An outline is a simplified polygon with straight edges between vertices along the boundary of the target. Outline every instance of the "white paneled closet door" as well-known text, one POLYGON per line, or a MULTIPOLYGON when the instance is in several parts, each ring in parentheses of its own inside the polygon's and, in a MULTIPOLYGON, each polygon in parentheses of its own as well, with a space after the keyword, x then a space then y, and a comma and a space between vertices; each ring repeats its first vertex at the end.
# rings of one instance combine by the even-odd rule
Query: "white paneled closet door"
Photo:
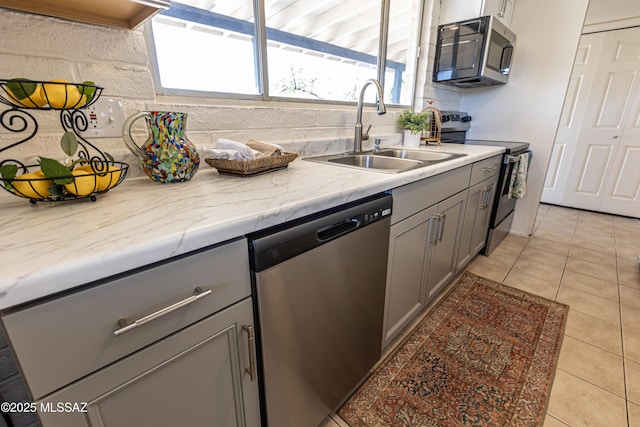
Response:
POLYGON ((635 217, 640 217, 640 31, 640 27, 601 33, 602 44, 591 88, 584 107, 584 114, 573 153, 570 157, 567 179, 560 204, 573 207, 635 217))
POLYGON ((603 33, 582 35, 577 51, 571 78, 569 84, 558 129, 544 186, 542 197, 542 202, 556 204, 561 204, 566 184, 579 136, 591 88, 593 84, 604 37, 603 33))

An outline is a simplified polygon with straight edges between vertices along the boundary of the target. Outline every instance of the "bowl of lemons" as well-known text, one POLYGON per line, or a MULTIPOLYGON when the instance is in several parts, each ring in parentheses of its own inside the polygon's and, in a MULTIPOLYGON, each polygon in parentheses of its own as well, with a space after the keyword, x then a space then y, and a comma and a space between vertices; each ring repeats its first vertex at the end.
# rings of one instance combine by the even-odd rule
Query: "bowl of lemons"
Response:
POLYGON ((0 102, 13 107, 32 109, 53 109, 58 110, 83 108, 90 105, 98 99, 103 89, 92 81, 85 81, 81 83, 73 83, 63 79, 56 79, 48 81, 35 81, 24 78, 15 78, 7 80, 0 79, 0 102))
POLYGON ((83 198, 88 198, 95 202, 98 195, 105 193, 122 182, 128 172, 128 164, 121 162, 116 162, 110 154, 101 152, 91 157, 85 146, 81 145, 73 132, 68 131, 63 134, 60 142, 60 146, 66 155, 63 161, 41 156, 38 164, 26 165, 16 160, 10 160, 0 161, 0 186, 16 196, 29 199, 32 204, 41 201, 59 201, 83 198))
POLYGON ((33 203, 40 201, 59 201, 72 199, 87 198, 95 202, 98 195, 105 193, 122 182, 128 170, 128 166, 126 163, 111 161, 94 161, 76 165, 72 170, 51 158, 40 158, 40 163, 35 165, 20 165, 6 164, 0 167, 0 173, 2 177, 0 184, 5 190, 17 196, 28 199, 33 203), (66 169, 61 172, 61 166, 66 169))

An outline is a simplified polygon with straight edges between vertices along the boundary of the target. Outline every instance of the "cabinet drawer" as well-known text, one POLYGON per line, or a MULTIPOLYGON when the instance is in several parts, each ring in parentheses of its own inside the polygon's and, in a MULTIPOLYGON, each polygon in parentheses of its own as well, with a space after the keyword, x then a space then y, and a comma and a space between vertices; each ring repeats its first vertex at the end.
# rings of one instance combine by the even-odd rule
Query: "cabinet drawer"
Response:
POLYGON ((391 219, 391 223, 394 224, 418 212, 443 200, 450 196, 468 188, 469 184, 469 178, 471 171, 471 165, 461 167, 451 170, 392 190, 393 200, 393 210, 391 219))
POLYGON ((39 398, 185 327, 250 295, 250 282, 247 245, 245 239, 233 242, 125 275, 77 292, 7 314, 3 319, 8 336, 34 398, 39 398), (156 313, 163 313, 154 319, 117 336, 113 333, 124 325, 117 322, 122 318, 129 324, 156 313), (200 298, 193 298, 195 287, 211 293, 200 298))
POLYGON ((470 186, 472 186, 476 184, 497 174, 498 174, 501 165, 502 155, 499 155, 474 163, 473 162, 471 175, 470 186))

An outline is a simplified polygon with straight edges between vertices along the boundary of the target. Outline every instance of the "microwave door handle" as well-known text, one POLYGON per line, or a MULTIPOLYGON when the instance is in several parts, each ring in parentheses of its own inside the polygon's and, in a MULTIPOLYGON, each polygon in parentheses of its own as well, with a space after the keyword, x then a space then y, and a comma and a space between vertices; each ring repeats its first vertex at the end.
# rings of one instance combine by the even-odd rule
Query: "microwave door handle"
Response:
POLYGON ((505 64, 505 56, 506 56, 508 62, 510 62, 512 56, 513 48, 513 44, 509 44, 504 47, 503 48, 501 55, 500 64, 500 69, 503 73, 505 69, 506 70, 510 69, 510 65, 509 64, 505 64), (508 51, 508 55, 505 55, 507 53, 508 51))

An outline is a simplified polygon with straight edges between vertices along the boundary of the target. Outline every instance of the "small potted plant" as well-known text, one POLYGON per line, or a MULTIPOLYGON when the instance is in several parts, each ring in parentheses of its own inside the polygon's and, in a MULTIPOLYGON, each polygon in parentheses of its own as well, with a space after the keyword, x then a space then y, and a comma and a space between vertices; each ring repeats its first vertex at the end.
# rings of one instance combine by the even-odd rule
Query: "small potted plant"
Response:
POLYGON ((411 146, 415 147, 420 145, 420 139, 422 131, 427 129, 429 125, 429 114, 426 112, 416 112, 407 108, 407 110, 403 110, 398 119, 398 124, 404 131, 404 135, 403 144, 406 146, 411 146))

